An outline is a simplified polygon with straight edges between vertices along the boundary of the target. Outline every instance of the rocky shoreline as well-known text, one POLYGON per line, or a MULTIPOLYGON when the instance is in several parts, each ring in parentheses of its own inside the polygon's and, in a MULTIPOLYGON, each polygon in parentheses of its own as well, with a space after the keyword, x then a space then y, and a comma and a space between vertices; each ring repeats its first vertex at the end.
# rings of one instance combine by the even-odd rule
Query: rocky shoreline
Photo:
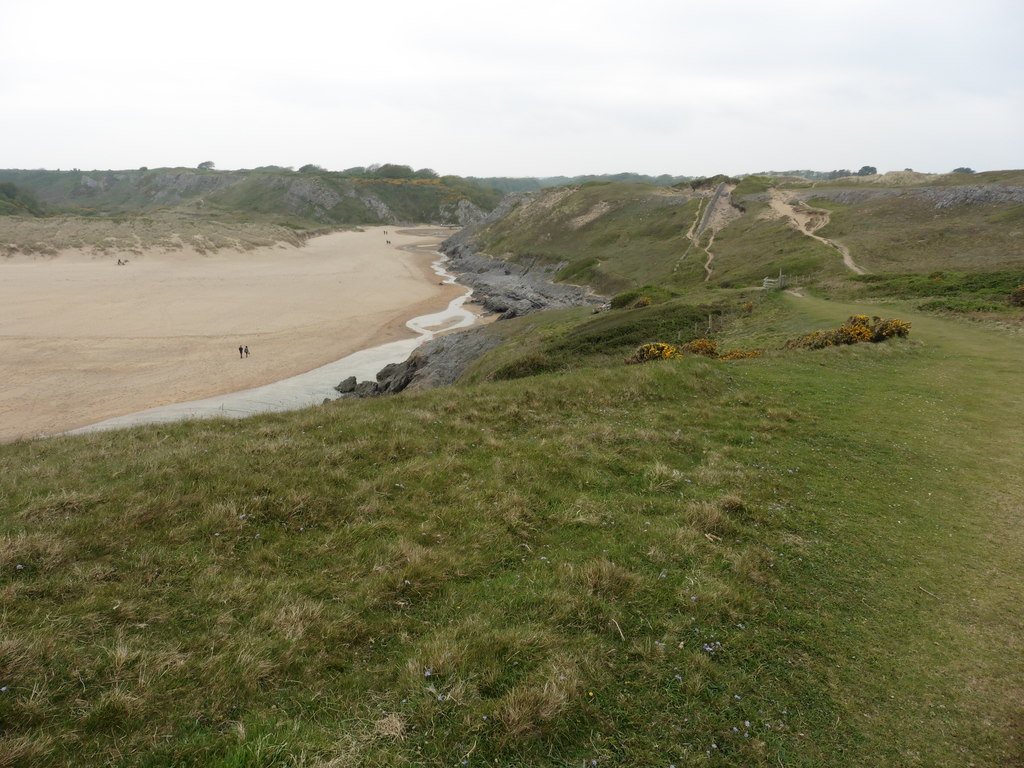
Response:
MULTIPOLYGON (((608 299, 591 293, 586 287, 554 283, 551 279, 558 267, 526 267, 490 257, 482 253, 476 234, 480 227, 504 215, 522 196, 511 195, 484 220, 466 227, 441 243, 439 249, 448 259, 444 267, 457 277, 457 282, 473 289, 473 302, 483 307, 487 314, 496 315, 501 320, 545 310, 604 304, 608 299)), ((491 326, 478 326, 438 337, 418 347, 405 362, 385 366, 376 376, 376 381, 357 382, 355 377, 350 377, 334 388, 345 397, 369 397, 395 393, 406 390, 421 390, 454 383, 474 361, 504 340, 503 335, 491 326)))

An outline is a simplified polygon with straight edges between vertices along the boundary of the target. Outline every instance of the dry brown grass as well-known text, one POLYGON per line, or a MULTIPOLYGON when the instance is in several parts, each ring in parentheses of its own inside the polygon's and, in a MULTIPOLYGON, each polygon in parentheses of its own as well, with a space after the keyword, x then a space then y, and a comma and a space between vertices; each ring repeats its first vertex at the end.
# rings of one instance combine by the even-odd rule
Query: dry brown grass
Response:
POLYGON ((575 575, 577 580, 590 594, 608 597, 625 596, 639 587, 641 580, 638 575, 623 567, 616 564, 605 558, 601 558, 582 564, 575 575))
POLYGON ((54 256, 64 250, 77 249, 96 255, 138 256, 148 251, 171 252, 189 248, 201 253, 225 249, 246 251, 282 242, 297 246, 301 244, 301 238, 291 229, 273 224, 249 222, 233 222, 169 213, 155 213, 144 216, 100 218, 96 217, 60 216, 30 219, 10 216, 0 216, 0 257, 21 254, 40 256, 54 256))

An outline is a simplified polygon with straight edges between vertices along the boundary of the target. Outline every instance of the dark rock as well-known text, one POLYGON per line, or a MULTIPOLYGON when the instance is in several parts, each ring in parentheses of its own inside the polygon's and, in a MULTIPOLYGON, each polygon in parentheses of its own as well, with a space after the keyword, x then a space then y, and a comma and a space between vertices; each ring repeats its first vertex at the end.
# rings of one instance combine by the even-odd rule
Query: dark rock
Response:
POLYGON ((382 369, 377 375, 377 393, 382 394, 393 394, 406 389, 411 382, 417 370, 424 362, 424 358, 415 351, 406 360, 400 363, 391 364, 382 369))
POLYGON ((350 376, 333 388, 340 393, 344 394, 351 393, 356 389, 357 384, 357 380, 355 376, 350 376))
POLYGON ((370 381, 364 381, 359 383, 352 392, 358 397, 370 397, 378 394, 377 383, 370 381))
POLYGON ((592 294, 587 287, 551 282, 551 273, 556 270, 550 265, 526 266, 492 258, 482 252, 477 234, 483 227, 503 217, 529 197, 527 193, 509 195, 487 216, 455 233, 441 244, 440 249, 448 258, 445 268, 458 275, 458 283, 470 286, 474 292, 474 299, 488 311, 504 318, 516 317, 537 311, 603 303, 605 298, 592 294))

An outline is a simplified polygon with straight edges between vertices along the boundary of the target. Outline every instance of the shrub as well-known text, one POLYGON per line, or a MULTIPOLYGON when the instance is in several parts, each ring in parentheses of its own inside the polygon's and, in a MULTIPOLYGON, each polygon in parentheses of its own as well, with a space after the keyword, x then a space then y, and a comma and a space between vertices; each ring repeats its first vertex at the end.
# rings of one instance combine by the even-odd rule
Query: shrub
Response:
POLYGON ((1024 306, 1024 285, 1020 285, 1011 292, 1009 299, 1009 303, 1013 306, 1024 306))
POLYGON ((681 350, 691 354, 701 355, 713 358, 718 358, 717 347, 717 343, 705 338, 699 338, 685 344, 681 347, 681 350))
POLYGON ((871 341, 877 342, 896 337, 904 338, 909 335, 910 323, 897 319, 888 319, 874 318, 874 323, 872 329, 872 337, 871 341))
POLYGON ((612 309, 620 309, 629 306, 641 296, 641 292, 638 290, 629 290, 616 295, 610 300, 610 305, 612 309))
POLYGON ((761 357, 761 350, 752 350, 748 351, 735 349, 721 355, 717 353, 717 343, 705 338, 700 338, 682 345, 678 349, 670 345, 662 343, 652 343, 643 345, 625 362, 630 363, 639 363, 657 359, 667 359, 680 357, 683 352, 726 361, 761 357))
POLYGON ((646 285, 635 289, 628 290, 618 294, 611 299, 610 304, 612 309, 619 309, 637 306, 638 300, 647 299, 647 303, 639 306, 646 306, 653 303, 661 303, 673 297, 671 292, 659 286, 653 285, 646 285))
POLYGON ((500 367, 493 372, 492 378, 496 380, 514 380, 557 370, 560 366, 558 362, 548 356, 541 353, 531 353, 512 361, 500 367))
POLYGON ((636 364, 655 360, 676 358, 680 356, 678 351, 673 345, 657 342, 644 344, 635 351, 631 357, 626 360, 627 364, 636 364))
POLYGON ((988 312, 997 312, 1005 307, 995 302, 970 299, 944 298, 938 298, 917 305, 917 309, 928 311, 933 311, 959 313, 988 312))
POLYGON ((895 337, 905 337, 909 335, 910 323, 897 319, 884 319, 876 316, 870 319, 864 315, 853 315, 840 328, 814 331, 810 334, 788 341, 785 348, 799 348, 818 349, 831 346, 845 345, 863 342, 878 342, 895 337))
POLYGON ((633 307, 637 308, 648 307, 651 303, 651 299, 646 296, 641 296, 633 305, 633 307))

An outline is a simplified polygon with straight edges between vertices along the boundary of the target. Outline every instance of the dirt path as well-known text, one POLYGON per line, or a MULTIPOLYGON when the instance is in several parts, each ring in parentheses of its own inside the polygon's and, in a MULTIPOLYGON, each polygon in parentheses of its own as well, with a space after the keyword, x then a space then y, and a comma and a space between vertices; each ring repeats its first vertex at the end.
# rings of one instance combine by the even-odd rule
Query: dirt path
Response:
POLYGON ((708 282, 713 274, 712 263, 714 260, 714 254, 710 249, 715 237, 715 232, 713 232, 707 246, 703 247, 707 257, 704 267, 706 274, 703 282, 708 282))
POLYGON ((788 219, 791 226, 803 234, 822 243, 839 252, 846 267, 856 274, 866 274, 866 271, 854 262, 848 248, 844 245, 835 241, 820 236, 814 233, 829 223, 829 214, 827 210, 811 208, 802 203, 796 204, 789 201, 783 192, 777 189, 771 189, 769 203, 772 211, 778 216, 788 219))
POLYGON ((690 243, 673 268, 673 272, 678 271, 679 266, 694 247, 704 252, 706 256, 704 265, 705 273, 704 282, 708 282, 713 274, 712 264, 715 257, 710 248, 718 231, 730 223, 741 215, 730 202, 730 193, 734 187, 722 181, 706 204, 702 198, 694 219, 685 236, 690 243), (710 228, 712 234, 706 246, 700 244, 701 235, 710 228))

